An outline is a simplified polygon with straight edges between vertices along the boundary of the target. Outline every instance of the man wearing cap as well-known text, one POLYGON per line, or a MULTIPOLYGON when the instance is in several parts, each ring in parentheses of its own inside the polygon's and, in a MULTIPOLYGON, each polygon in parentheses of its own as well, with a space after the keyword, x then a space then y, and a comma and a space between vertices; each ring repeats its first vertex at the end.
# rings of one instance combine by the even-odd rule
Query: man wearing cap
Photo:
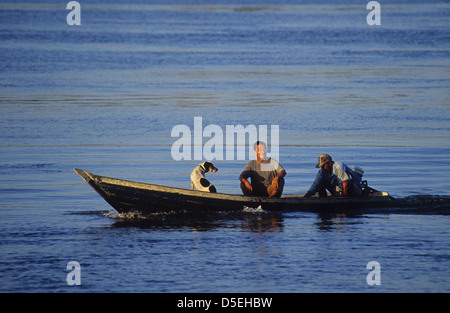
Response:
POLYGON ((315 168, 320 168, 318 172, 315 180, 307 192, 303 197, 310 197, 318 193, 320 197, 327 197, 327 189, 333 196, 352 197, 356 197, 360 196, 362 192, 361 185, 361 177, 349 168, 348 166, 341 162, 337 161, 333 161, 331 156, 327 154, 323 154, 319 156, 317 167, 315 168))

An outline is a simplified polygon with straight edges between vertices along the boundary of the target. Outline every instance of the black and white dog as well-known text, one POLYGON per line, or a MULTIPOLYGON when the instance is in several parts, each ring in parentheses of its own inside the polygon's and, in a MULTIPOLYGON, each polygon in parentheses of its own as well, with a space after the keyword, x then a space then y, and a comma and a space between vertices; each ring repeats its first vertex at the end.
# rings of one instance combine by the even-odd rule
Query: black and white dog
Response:
POLYGON ((190 176, 191 180, 191 189, 194 190, 194 186, 200 191, 205 191, 213 193, 216 193, 217 191, 214 185, 211 184, 204 176, 206 172, 216 172, 219 170, 210 162, 205 162, 198 165, 198 166, 194 168, 190 176))

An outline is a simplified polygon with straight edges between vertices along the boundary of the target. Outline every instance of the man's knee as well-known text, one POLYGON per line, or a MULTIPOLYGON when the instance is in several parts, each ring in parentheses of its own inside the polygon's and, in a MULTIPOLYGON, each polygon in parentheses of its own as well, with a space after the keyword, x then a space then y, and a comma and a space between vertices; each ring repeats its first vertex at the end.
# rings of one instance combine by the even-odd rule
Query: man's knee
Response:
POLYGON ((320 189, 318 192, 318 196, 322 198, 328 197, 327 196, 327 189, 323 188, 324 189, 320 189))
POLYGON ((244 195, 249 196, 253 195, 253 194, 252 190, 248 189, 244 183, 242 182, 241 181, 240 187, 244 195))
POLYGON ((269 196, 276 197, 281 197, 284 187, 285 182, 284 178, 279 178, 278 181, 278 185, 276 185, 273 181, 272 184, 268 189, 267 191, 269 195, 269 196))

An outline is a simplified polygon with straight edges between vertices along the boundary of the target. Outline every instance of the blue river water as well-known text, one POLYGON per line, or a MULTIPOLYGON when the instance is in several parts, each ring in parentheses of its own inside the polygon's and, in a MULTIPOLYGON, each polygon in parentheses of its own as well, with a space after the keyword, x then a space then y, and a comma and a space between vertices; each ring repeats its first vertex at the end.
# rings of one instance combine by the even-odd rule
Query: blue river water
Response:
MULTIPOLYGON (((370 185, 395 197, 426 195, 437 198, 450 197, 450 4, 446 1, 381 1, 381 25, 368 26, 366 1, 224 1, 134 1, 114 0, 81 1, 81 25, 68 25, 66 3, 51 0, 30 2, 2 1, 0 10, 0 292, 93 292, 212 293, 383 292, 450 292, 450 208, 437 211, 335 214, 305 212, 221 214, 212 216, 164 216, 156 220, 125 221, 72 170, 75 166, 101 175, 190 189, 189 173, 201 160, 174 160, 171 148, 178 138, 171 133, 176 125, 184 125, 194 132, 195 117, 202 117, 201 131, 214 124, 225 132, 219 141, 225 142, 226 125, 265 126, 279 126, 279 161, 287 171, 285 193, 305 193, 315 177, 317 157, 324 152, 348 164, 361 166, 370 185), (69 285, 67 264, 72 261, 80 263, 81 285, 69 285), (369 285, 367 264, 374 260, 380 265, 380 284, 369 285)), ((220 171, 206 175, 220 192, 240 194, 238 178, 248 159, 227 158, 225 153, 213 161, 220 171)), ((203 134, 200 148, 212 139, 203 134)))

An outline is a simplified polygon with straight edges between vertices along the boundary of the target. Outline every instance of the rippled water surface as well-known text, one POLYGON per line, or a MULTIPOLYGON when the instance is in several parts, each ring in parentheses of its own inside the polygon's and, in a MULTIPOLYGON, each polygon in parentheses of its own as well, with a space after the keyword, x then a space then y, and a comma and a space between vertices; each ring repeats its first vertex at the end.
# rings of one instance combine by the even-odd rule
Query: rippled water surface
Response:
MULTIPOLYGON (((173 127, 182 124, 194 131, 194 117, 202 117, 201 129, 214 124, 225 130, 228 125, 279 125, 279 160, 287 171, 285 193, 305 193, 315 177, 317 156, 325 152, 344 162, 361 166, 370 185, 398 197, 426 195, 444 199, 450 195, 449 18, 450 6, 444 1, 393 1, 382 4, 382 26, 367 26, 365 4, 358 1, 285 1, 275 4, 269 1, 169 1, 101 1, 81 2, 82 26, 67 26, 65 5, 52 0, 35 3, 3 2, 0 6, 0 186, 0 292, 440 292, 450 292, 450 224, 448 207, 423 211, 322 213, 300 212, 278 213, 238 213, 163 215, 140 221, 124 221, 71 169, 80 167, 96 174, 190 189, 189 173, 201 160, 175 161, 171 153, 173 127), (81 286, 68 286, 66 264, 74 260, 81 264, 81 286), (370 286, 366 281, 369 261, 377 261, 381 267, 381 285, 370 286)), ((239 194, 238 176, 248 160, 227 159, 213 161, 220 171, 207 175, 220 192, 239 194)), ((204 136, 202 145, 211 138, 204 136)))

